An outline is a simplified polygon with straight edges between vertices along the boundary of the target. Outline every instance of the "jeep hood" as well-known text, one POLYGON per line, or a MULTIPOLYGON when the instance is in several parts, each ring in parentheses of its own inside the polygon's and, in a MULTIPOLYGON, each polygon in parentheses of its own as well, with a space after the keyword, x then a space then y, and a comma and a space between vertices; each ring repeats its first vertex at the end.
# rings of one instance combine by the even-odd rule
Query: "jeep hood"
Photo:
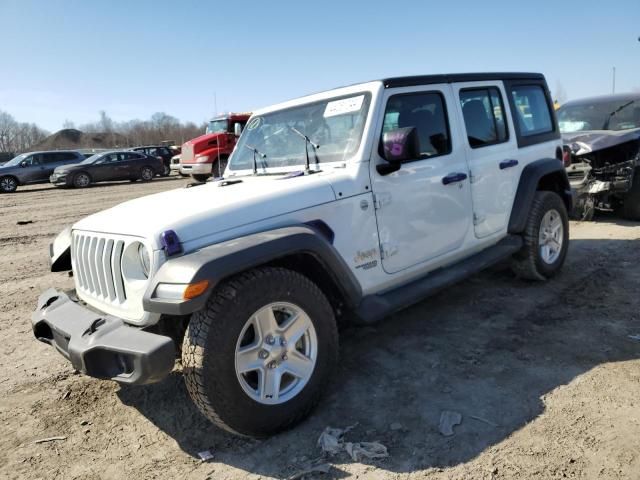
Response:
POLYGON ((180 188, 131 200, 85 218, 75 224, 72 229, 137 236, 150 240, 154 249, 160 248, 160 234, 169 228, 176 232, 186 252, 207 244, 208 238, 231 229, 335 200, 336 196, 329 182, 320 174, 288 178, 281 176, 269 176, 243 177, 239 183, 211 182, 186 188, 180 188))

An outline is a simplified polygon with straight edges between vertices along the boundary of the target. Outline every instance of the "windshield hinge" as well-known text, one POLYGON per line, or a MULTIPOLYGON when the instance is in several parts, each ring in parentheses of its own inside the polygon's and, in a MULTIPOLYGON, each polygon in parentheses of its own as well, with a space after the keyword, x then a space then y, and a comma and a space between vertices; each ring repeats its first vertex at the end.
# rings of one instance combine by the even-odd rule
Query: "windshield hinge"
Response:
POLYGON ((380 246, 380 254, 381 260, 383 260, 392 256, 398 253, 398 249, 397 245, 388 243, 382 243, 380 246))
POLYGON ((390 193, 384 192, 382 193, 378 193, 373 195, 374 202, 374 206, 375 210, 379 210, 386 205, 388 205, 391 203, 391 199, 392 197, 390 193))

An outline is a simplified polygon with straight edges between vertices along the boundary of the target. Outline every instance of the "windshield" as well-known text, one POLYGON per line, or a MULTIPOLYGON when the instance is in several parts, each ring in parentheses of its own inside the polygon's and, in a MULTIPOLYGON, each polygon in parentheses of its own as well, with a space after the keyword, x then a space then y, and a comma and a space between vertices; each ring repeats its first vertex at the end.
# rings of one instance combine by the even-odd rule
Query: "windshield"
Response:
POLYGON ((93 163, 97 160, 103 155, 101 154, 95 154, 91 156, 79 163, 82 164, 89 164, 93 163))
POLYGON ((640 128, 640 101, 634 102, 629 98, 620 100, 594 103, 583 103, 564 106, 559 109, 557 113, 561 133, 567 133, 591 130, 623 130, 636 128, 640 128))
POLYGON ((256 154, 258 171, 274 167, 304 166, 307 148, 311 166, 321 163, 344 161, 359 148, 370 100, 370 93, 359 94, 329 99, 253 117, 247 124, 230 159, 229 170, 247 170, 253 168, 253 159, 256 154), (308 136, 308 141, 303 136, 308 136))
POLYGON ((214 120, 210 121, 206 129, 206 134, 217 133, 224 133, 228 131, 228 122, 226 118, 222 120, 214 120))
POLYGON ((28 153, 24 153, 24 154, 19 155, 10 160, 3 165, 1 166, 5 167, 16 166, 20 164, 29 154, 28 153))

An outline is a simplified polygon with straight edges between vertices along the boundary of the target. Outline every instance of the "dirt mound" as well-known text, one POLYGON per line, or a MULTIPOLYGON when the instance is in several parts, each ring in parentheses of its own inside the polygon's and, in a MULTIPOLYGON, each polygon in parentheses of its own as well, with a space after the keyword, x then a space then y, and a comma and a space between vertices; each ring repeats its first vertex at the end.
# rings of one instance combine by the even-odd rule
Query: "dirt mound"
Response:
POLYGON ((32 147, 31 150, 45 150, 68 149, 91 148, 109 148, 129 146, 128 138, 118 133, 110 132, 97 132, 87 133, 74 129, 63 129, 51 135, 32 147))

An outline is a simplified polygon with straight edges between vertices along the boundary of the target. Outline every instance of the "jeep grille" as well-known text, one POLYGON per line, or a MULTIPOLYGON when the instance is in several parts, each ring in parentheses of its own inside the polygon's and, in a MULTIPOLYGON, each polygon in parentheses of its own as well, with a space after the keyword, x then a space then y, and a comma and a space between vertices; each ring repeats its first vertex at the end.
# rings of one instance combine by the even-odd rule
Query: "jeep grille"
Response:
POLYGON ((76 286, 85 293, 105 301, 122 304, 126 299, 126 295, 121 268, 121 259, 125 241, 118 239, 101 237, 97 235, 74 232, 72 247, 75 266, 76 286))
POLYGON ((194 159, 194 149, 192 144, 187 143, 183 147, 181 154, 180 159, 182 163, 192 163, 194 159))

